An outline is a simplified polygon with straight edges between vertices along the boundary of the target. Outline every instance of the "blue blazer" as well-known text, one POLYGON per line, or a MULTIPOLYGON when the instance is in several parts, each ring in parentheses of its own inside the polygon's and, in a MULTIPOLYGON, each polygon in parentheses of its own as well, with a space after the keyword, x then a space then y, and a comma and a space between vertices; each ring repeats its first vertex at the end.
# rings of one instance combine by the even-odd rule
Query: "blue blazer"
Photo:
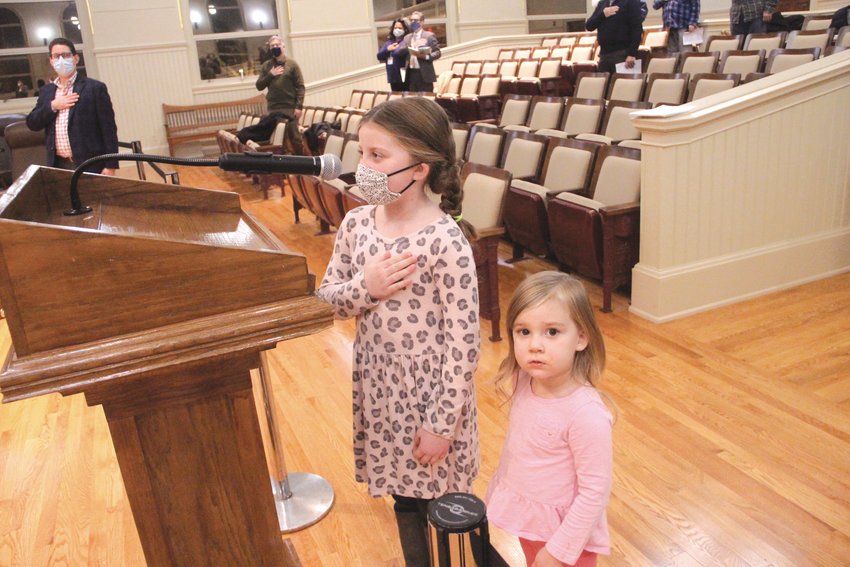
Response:
MULTIPOLYGON (((74 162, 78 165, 94 156, 118 152, 118 139, 113 107, 105 84, 94 79, 78 75, 73 86, 73 92, 80 94, 78 101, 69 111, 68 130, 74 162)), ((49 83, 40 89, 38 99, 35 107, 26 118, 27 125, 32 131, 45 130, 46 138, 47 163, 52 166, 56 154, 55 121, 58 114, 52 110, 51 105, 58 87, 53 83, 49 83)), ((118 168, 118 160, 93 163, 85 171, 98 173, 105 168, 118 168)))
POLYGON ((404 45, 402 40, 391 39, 386 41, 377 54, 377 59, 382 62, 386 62, 387 83, 402 83, 401 70, 405 67, 408 55, 408 51, 404 45), (396 42, 400 45, 392 52, 389 51, 389 46, 396 42), (388 63, 389 57, 392 57, 392 64, 388 63))

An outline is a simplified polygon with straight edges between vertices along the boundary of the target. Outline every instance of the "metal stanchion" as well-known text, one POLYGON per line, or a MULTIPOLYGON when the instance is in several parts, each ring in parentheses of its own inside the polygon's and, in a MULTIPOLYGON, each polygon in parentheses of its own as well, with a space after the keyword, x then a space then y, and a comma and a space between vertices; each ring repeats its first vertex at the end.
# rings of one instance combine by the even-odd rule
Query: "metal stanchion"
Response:
POLYGON ((296 531, 315 524, 329 512, 334 502, 333 487, 322 477, 312 473, 297 472, 287 473, 283 451, 283 446, 276 423, 272 389, 270 381, 266 352, 261 352, 260 358, 259 377, 275 467, 275 475, 272 479, 273 493, 281 532, 286 533, 296 531))

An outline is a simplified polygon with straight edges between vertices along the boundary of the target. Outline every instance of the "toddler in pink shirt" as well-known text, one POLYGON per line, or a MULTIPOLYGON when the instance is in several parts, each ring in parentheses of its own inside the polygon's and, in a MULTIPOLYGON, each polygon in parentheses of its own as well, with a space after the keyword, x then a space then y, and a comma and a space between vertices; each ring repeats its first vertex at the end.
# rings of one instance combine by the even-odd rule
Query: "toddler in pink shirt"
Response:
POLYGON ((508 308, 507 320, 509 353, 499 369, 497 384, 512 386, 510 425, 498 468, 487 493, 487 514, 489 522, 519 537, 529 567, 595 566, 597 554, 610 552, 606 512, 612 481, 612 417, 596 388, 605 364, 605 346, 582 283, 566 274, 548 270, 527 278, 517 289, 508 308))

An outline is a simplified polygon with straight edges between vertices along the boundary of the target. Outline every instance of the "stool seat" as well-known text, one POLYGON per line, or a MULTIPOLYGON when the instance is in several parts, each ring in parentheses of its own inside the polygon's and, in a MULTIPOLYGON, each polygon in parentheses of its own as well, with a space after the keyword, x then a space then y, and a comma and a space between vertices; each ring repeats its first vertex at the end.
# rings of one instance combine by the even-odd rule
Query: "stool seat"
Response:
POLYGON ((486 519, 486 506, 481 499, 472 494, 464 493, 448 493, 431 501, 428 506, 428 517, 432 525, 441 530, 451 533, 466 533, 479 527, 486 519))

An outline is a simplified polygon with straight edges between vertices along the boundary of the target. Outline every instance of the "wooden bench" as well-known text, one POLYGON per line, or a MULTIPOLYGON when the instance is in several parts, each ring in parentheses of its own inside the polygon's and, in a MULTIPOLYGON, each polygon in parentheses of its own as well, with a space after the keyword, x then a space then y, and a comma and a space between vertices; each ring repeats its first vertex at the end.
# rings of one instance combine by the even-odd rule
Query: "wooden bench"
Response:
POLYGON ((203 140, 215 140, 217 130, 231 128, 235 126, 241 114, 266 115, 266 100, 265 95, 259 94, 247 99, 223 102, 183 106, 163 104, 166 135, 170 154, 173 155, 175 146, 182 143, 203 140))

